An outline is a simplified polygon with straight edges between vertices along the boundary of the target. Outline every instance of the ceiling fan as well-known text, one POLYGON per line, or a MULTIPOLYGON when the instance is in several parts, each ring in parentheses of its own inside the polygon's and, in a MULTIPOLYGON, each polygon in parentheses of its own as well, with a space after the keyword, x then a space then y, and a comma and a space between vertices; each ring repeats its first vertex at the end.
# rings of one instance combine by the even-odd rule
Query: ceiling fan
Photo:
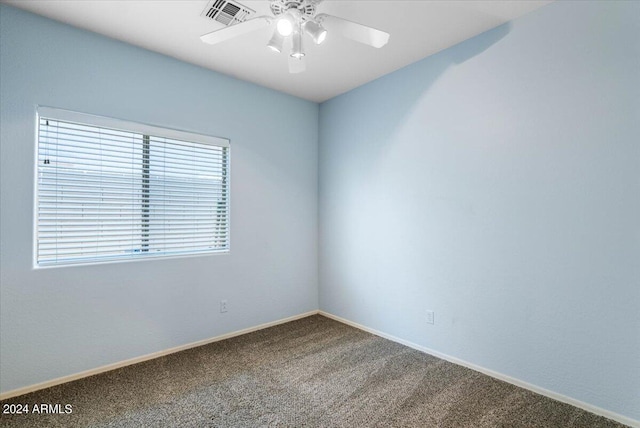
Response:
POLYGON ((323 0, 270 0, 270 8, 273 16, 258 16, 200 36, 202 41, 209 44, 217 44, 241 35, 267 27, 276 22, 273 36, 266 46, 275 52, 279 53, 283 51, 285 39, 291 37, 291 49, 289 57, 289 73, 302 73, 306 68, 304 59, 305 55, 303 48, 303 34, 307 35, 318 45, 324 41, 329 33, 338 33, 347 38, 379 49, 388 43, 390 35, 383 31, 341 18, 326 14, 316 14, 316 8, 323 0))

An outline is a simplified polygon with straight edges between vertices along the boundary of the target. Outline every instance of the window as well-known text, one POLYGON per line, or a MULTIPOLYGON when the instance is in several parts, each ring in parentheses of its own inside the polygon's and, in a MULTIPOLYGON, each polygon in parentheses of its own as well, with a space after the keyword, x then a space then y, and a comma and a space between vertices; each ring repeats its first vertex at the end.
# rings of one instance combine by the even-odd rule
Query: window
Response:
POLYGON ((38 266, 63 265, 103 261, 222 252, 229 251, 229 141, 223 139, 55 109, 40 107, 38 111, 36 262, 38 266))

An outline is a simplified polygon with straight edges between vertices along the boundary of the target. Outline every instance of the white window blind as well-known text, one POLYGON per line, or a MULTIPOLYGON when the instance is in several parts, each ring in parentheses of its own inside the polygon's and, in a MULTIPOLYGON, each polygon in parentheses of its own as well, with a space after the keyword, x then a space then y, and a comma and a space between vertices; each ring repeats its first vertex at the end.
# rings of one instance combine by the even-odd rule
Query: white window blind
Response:
POLYGON ((38 111, 37 226, 36 264, 41 266, 229 251, 229 147, 228 140, 60 110, 40 107, 38 111))

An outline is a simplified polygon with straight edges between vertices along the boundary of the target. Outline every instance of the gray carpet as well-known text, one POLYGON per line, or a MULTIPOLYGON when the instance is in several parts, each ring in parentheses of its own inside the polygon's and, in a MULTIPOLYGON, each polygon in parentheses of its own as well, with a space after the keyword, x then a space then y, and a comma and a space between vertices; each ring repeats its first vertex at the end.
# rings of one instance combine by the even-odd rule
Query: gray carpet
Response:
POLYGON ((304 319, 76 381, 8 400, 1 403, 29 403, 72 404, 72 414, 0 416, 2 427, 71 427, 75 426, 112 427, 484 427, 619 427, 623 425, 411 349, 320 316, 313 316, 304 319))

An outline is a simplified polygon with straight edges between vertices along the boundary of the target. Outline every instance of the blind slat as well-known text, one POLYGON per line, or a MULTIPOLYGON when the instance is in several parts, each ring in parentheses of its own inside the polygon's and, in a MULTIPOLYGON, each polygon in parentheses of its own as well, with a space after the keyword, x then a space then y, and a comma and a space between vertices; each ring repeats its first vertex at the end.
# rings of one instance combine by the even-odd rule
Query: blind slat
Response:
MULTIPOLYGON (((54 195, 64 192, 88 194, 115 193, 134 192, 144 192, 142 180, 134 187, 114 186, 110 186, 107 181, 102 184, 98 182, 93 185, 87 183, 80 177, 77 179, 82 183, 76 183, 71 180, 61 181, 60 183, 56 183, 55 177, 41 177, 39 185, 43 188, 43 191, 51 191, 54 195), (68 188, 64 188, 68 181, 70 181, 68 188), (108 192, 109 188, 114 192, 108 192)), ((150 183, 146 183, 149 187, 149 191, 163 191, 170 195, 185 195, 185 197, 192 196, 189 194, 201 194, 224 193, 228 190, 226 184, 214 186, 212 185, 201 185, 201 183, 192 183, 189 185, 182 185, 168 184, 163 188, 163 184, 150 183)))
POLYGON ((121 246, 125 244, 130 245, 134 248, 138 248, 148 243, 156 243, 164 245, 169 245, 177 243, 186 244, 200 243, 200 244, 208 242, 212 239, 223 239, 227 234, 207 234, 202 236, 192 236, 152 238, 143 240, 139 237, 133 238, 122 237, 106 239, 101 238, 92 240, 54 240, 41 243, 43 249, 72 249, 80 247, 98 247, 121 246))

